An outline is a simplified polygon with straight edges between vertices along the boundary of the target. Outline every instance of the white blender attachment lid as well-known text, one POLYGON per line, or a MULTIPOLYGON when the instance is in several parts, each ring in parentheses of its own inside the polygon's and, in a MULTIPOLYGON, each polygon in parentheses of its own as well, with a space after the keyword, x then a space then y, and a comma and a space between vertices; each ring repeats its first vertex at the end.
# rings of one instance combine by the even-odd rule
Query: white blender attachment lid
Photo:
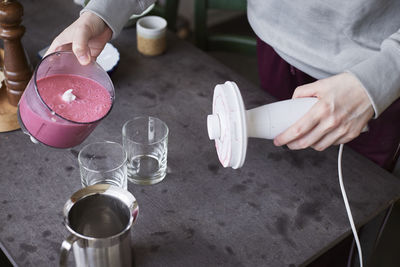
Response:
POLYGON ((213 103, 213 114, 207 116, 207 127, 210 140, 215 140, 215 144, 218 156, 221 163, 224 167, 231 167, 235 169, 240 168, 243 164, 245 159, 247 146, 247 133, 245 109, 239 89, 234 82, 227 81, 223 84, 217 85, 214 90, 213 103))

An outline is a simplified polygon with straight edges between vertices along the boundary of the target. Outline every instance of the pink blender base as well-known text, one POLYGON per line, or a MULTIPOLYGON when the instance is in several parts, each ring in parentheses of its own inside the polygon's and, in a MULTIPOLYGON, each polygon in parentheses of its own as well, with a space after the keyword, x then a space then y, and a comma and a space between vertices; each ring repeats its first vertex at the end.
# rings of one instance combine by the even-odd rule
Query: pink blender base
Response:
POLYGON ((213 114, 207 116, 208 133, 210 140, 215 140, 215 145, 220 162, 225 167, 231 167, 235 169, 240 168, 244 163, 247 147, 247 130, 244 103, 236 83, 228 81, 223 84, 220 84, 215 87, 213 99, 213 114))

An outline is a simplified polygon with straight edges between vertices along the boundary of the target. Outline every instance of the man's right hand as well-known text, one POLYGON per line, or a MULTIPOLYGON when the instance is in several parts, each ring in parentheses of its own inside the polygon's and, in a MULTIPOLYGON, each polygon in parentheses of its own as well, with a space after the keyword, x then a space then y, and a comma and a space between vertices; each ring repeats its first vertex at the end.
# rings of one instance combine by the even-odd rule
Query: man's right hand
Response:
POLYGON ((83 13, 80 17, 55 38, 46 53, 46 55, 61 50, 72 50, 82 65, 88 65, 93 58, 94 61, 101 52, 106 44, 112 37, 112 31, 102 19, 93 13, 89 11, 83 13))

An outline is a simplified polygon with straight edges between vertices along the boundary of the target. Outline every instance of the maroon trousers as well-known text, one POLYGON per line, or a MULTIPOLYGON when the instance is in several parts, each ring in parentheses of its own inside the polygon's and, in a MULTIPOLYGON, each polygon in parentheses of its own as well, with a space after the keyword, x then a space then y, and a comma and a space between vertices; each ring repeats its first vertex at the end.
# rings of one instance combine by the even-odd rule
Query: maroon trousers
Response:
MULTIPOLYGON (((373 119, 368 123, 369 131, 362 134, 347 144, 353 149, 371 160, 387 170, 392 171, 399 156, 400 130, 400 98, 393 103, 377 119, 373 119)), ((292 66, 282 59, 274 50, 274 49, 259 39, 257 42, 258 66, 261 86, 272 95, 280 100, 291 98, 294 91, 298 86, 309 83, 314 82, 316 79, 306 74, 292 66)))

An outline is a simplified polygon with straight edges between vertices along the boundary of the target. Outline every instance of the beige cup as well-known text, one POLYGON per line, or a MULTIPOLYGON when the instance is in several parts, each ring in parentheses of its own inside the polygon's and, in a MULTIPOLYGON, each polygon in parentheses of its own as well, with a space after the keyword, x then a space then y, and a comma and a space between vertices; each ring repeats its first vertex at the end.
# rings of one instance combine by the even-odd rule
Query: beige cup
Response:
POLYGON ((165 19, 161 17, 157 16, 147 16, 138 20, 136 25, 137 35, 137 47, 138 51, 144 55, 149 56, 154 56, 162 54, 166 48, 166 31, 167 23, 165 19))

